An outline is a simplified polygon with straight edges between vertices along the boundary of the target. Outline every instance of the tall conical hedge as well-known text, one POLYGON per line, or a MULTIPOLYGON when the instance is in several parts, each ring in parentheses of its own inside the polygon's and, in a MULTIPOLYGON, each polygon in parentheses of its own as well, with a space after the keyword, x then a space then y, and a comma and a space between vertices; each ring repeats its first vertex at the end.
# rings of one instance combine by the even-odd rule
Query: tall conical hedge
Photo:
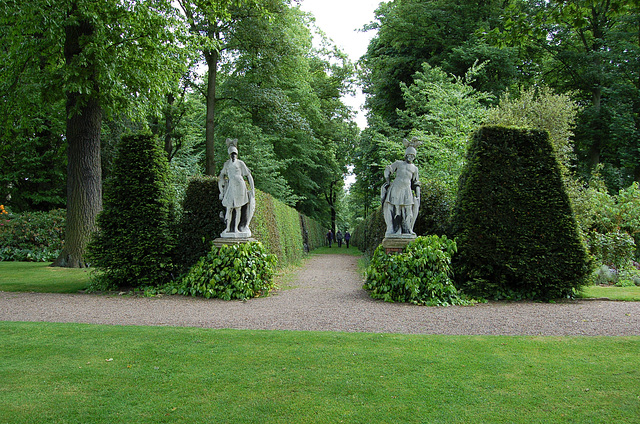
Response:
POLYGON ((97 218, 98 230, 89 246, 89 261, 100 270, 101 287, 133 287, 162 284, 169 280, 171 268, 171 253, 174 243, 171 231, 171 194, 169 182, 169 168, 166 156, 157 139, 147 134, 124 136, 118 146, 111 176, 105 183, 104 192, 104 208, 97 218))
POLYGON ((561 177, 560 170, 546 132, 502 127, 483 127, 476 134, 469 148, 466 165, 461 176, 458 198, 453 218, 453 226, 459 250, 455 263, 457 285, 468 294, 493 299, 553 299, 567 296, 586 283, 590 268, 587 252, 581 239, 561 177))

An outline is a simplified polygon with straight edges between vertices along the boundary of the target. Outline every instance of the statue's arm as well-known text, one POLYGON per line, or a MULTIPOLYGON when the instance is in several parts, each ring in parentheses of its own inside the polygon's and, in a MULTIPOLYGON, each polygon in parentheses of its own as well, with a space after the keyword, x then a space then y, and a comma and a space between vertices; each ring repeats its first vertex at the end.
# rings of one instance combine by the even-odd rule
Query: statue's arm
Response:
POLYGON ((222 200, 224 196, 224 192, 226 187, 226 182, 225 178, 226 172, 226 162, 220 173, 218 178, 219 194, 219 199, 222 200))

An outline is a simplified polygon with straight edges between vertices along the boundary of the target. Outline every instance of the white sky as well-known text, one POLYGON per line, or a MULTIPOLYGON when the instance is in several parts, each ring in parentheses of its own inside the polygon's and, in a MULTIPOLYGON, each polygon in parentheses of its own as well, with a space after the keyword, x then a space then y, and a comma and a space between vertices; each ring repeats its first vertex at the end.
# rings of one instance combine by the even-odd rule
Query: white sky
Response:
MULTIPOLYGON (((312 13, 316 19, 316 25, 342 50, 347 53, 353 62, 357 61, 366 51, 369 42, 374 33, 373 31, 363 32, 356 31, 374 20, 374 12, 381 0, 301 0, 301 9, 312 13)), ((356 122, 361 129, 366 128, 366 118, 360 109, 364 101, 364 96, 358 87, 356 96, 349 96, 344 99, 346 104, 353 107, 357 113, 356 122)))

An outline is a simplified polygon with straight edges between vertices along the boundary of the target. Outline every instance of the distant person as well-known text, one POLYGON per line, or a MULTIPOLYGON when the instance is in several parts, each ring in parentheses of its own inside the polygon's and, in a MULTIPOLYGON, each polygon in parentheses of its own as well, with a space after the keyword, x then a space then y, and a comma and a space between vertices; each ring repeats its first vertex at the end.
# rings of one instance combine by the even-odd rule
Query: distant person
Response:
POLYGON ((346 231, 344 237, 344 238, 346 245, 347 250, 349 247, 350 240, 351 236, 349 232, 350 231, 346 231))
POLYGON ((336 234, 336 238, 337 242, 339 248, 341 248, 343 239, 343 236, 340 230, 338 230, 336 234))
POLYGON ((333 240, 333 234, 331 230, 330 229, 326 236, 327 238, 329 247, 331 248, 333 240))

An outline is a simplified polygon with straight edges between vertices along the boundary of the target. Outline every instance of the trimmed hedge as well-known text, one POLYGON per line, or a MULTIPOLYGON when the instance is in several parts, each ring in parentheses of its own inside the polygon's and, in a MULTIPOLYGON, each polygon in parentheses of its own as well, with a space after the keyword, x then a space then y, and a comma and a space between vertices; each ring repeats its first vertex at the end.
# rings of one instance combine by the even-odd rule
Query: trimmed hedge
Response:
POLYGON ((172 199, 169 181, 169 168, 166 155, 156 137, 146 134, 139 134, 122 137, 114 160, 112 173, 104 187, 104 207, 97 217, 98 229, 88 247, 88 260, 101 271, 94 284, 94 288, 156 286, 166 283, 170 279, 172 269, 171 252, 175 243, 171 226, 172 221, 171 210, 172 199))
MULTIPOLYGON (((327 230, 314 220, 305 216, 266 193, 256 190, 256 209, 250 225, 252 236, 263 244, 269 253, 276 255, 278 259, 278 266, 285 266, 298 261, 304 256, 305 242, 310 250, 322 245, 327 230)), ((219 199, 219 190, 216 177, 195 177, 189 182, 183 208, 183 214, 179 227, 178 242, 174 256, 181 271, 185 272, 199 260, 210 252, 212 240, 218 238, 225 227, 221 215, 224 216, 224 208, 219 199)))
POLYGON ((191 178, 187 187, 183 204, 183 212, 178 227, 178 238, 176 248, 173 255, 179 273, 185 272, 201 258, 209 253, 213 240, 218 237, 225 228, 223 219, 220 214, 224 214, 225 210, 219 198, 219 191, 217 179, 209 176, 197 176, 191 178))
POLYGON ((586 250, 580 236, 562 180, 559 166, 546 132, 502 127, 483 127, 475 135, 469 148, 466 165, 461 176, 457 203, 453 218, 453 224, 459 252, 454 262, 458 286, 469 295, 495 299, 539 299, 546 300, 569 296, 586 283, 590 272, 590 264, 586 250))

